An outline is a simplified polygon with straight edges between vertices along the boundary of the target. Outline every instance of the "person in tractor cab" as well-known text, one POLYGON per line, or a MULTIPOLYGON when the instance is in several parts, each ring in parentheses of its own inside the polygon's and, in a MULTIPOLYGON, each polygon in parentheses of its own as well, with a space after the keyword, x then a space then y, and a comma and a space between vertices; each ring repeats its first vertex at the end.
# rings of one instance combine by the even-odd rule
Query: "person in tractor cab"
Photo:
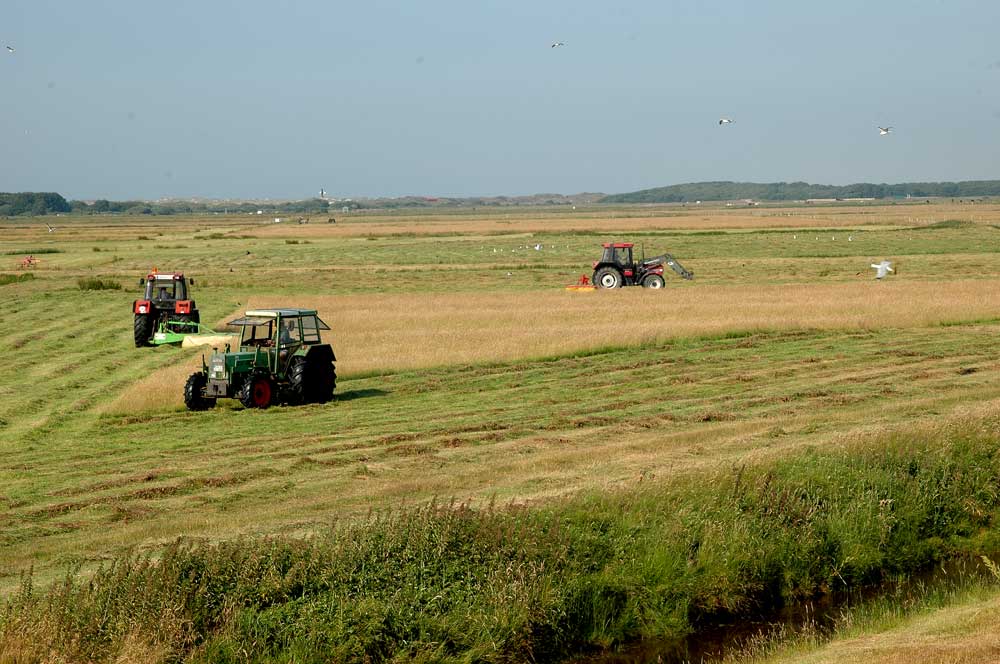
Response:
POLYGON ((297 319, 291 319, 284 322, 279 331, 279 361, 283 364, 287 361, 289 354, 293 351, 292 347, 300 342, 297 326, 297 319))
POLYGON ((290 345, 296 342, 295 320, 287 320, 281 329, 279 336, 279 343, 283 346, 290 345))

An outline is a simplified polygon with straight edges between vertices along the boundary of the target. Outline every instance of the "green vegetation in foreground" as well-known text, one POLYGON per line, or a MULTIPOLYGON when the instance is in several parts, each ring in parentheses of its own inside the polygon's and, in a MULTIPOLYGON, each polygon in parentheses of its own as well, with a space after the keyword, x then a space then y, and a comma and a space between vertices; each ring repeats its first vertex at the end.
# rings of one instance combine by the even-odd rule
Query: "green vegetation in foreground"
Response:
POLYGON ((833 623, 826 630, 817 630, 815 623, 808 623, 790 633, 784 628, 771 635, 763 634, 746 642, 738 653, 729 653, 724 661, 735 664, 832 664, 882 660, 891 655, 894 661, 927 664, 949 661, 984 662, 997 653, 997 639, 983 636, 996 633, 994 626, 1000 613, 1000 571, 989 557, 982 555, 982 562, 959 560, 952 570, 936 570, 931 580, 915 582, 905 575, 888 583, 884 593, 871 600, 848 604, 839 608, 833 618, 833 623), (928 649, 926 642, 929 638, 947 636, 928 649), (955 658, 960 653, 968 658, 963 660, 955 658))
POLYGON ((828 591, 878 582, 884 575, 919 569, 952 553, 997 549, 997 535, 989 530, 1000 514, 998 439, 1000 416, 934 427, 911 428, 826 451, 811 450, 774 461, 623 492, 592 494, 529 509, 515 507, 474 510, 462 505, 434 506, 374 516, 311 538, 242 539, 218 545, 178 540, 156 560, 141 556, 119 556, 87 582, 73 577, 40 592, 27 576, 0 616, 0 655, 12 661, 36 661, 42 657, 73 661, 113 661, 124 655, 146 661, 233 662, 424 661, 552 661, 591 645, 607 646, 637 638, 674 638, 693 630, 700 619, 718 614, 741 615, 828 591))

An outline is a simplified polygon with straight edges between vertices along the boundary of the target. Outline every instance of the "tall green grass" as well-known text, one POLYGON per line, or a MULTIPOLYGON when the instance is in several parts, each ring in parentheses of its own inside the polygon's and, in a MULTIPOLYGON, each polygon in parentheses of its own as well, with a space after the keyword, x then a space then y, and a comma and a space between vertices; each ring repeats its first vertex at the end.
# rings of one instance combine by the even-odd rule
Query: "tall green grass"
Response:
POLYGON ((35 275, 29 271, 24 273, 16 274, 0 274, 0 286, 29 281, 35 279, 35 275))
POLYGON ((121 286, 120 282, 110 279, 103 279, 94 277, 78 278, 78 288, 81 290, 121 290, 121 286))
POLYGON ((232 662, 427 661, 555 661, 581 649, 643 638, 674 638, 692 631, 707 617, 746 614, 832 590, 877 583, 887 575, 916 570, 957 551, 995 551, 997 539, 989 530, 1000 510, 998 439, 1000 416, 978 421, 892 433, 830 451, 808 450, 792 457, 659 484, 643 484, 638 491, 594 493, 535 508, 508 506, 474 510, 462 504, 435 504, 409 511, 371 515, 364 523, 337 525, 314 537, 249 539, 218 543, 177 541, 157 557, 135 554, 115 559, 87 580, 68 575, 63 583, 40 590, 27 575, 0 615, 0 661, 113 661, 129 657, 146 661, 232 662))

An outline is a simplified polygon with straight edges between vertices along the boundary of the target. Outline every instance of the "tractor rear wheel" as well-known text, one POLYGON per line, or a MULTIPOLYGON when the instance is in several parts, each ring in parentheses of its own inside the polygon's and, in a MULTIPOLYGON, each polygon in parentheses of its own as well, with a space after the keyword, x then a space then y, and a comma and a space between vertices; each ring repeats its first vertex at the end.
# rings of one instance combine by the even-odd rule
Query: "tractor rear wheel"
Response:
POLYGON ((334 366, 326 357, 309 355, 304 357, 300 356, 294 358, 288 373, 288 378, 291 385, 291 391, 299 403, 325 403, 331 399, 335 388, 336 376, 334 366))
POLYGON ((265 376, 252 376, 247 379, 239 390, 238 397, 243 406, 247 408, 253 408, 266 409, 274 402, 275 392, 275 386, 272 380, 265 376))
POLYGON ((597 270, 594 275, 593 280, 594 285, 600 288, 612 289, 621 287, 623 283, 623 279, 621 273, 616 269, 612 267, 604 267, 597 270))
POLYGON ((657 289, 663 288, 665 284, 663 277, 659 275, 649 275, 643 279, 642 285, 644 288, 657 289))
POLYGON ((190 410, 197 411, 206 410, 215 407, 217 399, 204 396, 204 390, 207 384, 207 378, 203 372, 198 372, 191 375, 187 380, 184 389, 184 400, 186 407, 190 410))
POLYGON ((147 314, 136 314, 134 317, 134 339, 135 347, 141 347, 150 345, 149 342, 152 332, 151 328, 152 324, 151 316, 147 314))

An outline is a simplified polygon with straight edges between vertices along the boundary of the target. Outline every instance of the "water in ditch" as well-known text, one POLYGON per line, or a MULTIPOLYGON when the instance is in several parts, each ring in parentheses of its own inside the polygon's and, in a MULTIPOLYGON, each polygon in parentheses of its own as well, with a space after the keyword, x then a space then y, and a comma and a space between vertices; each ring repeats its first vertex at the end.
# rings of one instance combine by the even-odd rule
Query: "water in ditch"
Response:
POLYGON ((842 625, 849 610, 880 599, 889 599, 903 606, 919 606, 922 599, 937 594, 946 593, 986 582, 1000 583, 978 558, 957 558, 908 576, 894 578, 874 587, 828 594, 811 600, 792 604, 752 617, 717 618, 696 624, 694 632, 683 639, 643 641, 627 645, 613 652, 605 652, 576 659, 575 664, 712 664, 759 647, 797 636, 808 636, 819 641, 831 635, 836 628, 842 625))

